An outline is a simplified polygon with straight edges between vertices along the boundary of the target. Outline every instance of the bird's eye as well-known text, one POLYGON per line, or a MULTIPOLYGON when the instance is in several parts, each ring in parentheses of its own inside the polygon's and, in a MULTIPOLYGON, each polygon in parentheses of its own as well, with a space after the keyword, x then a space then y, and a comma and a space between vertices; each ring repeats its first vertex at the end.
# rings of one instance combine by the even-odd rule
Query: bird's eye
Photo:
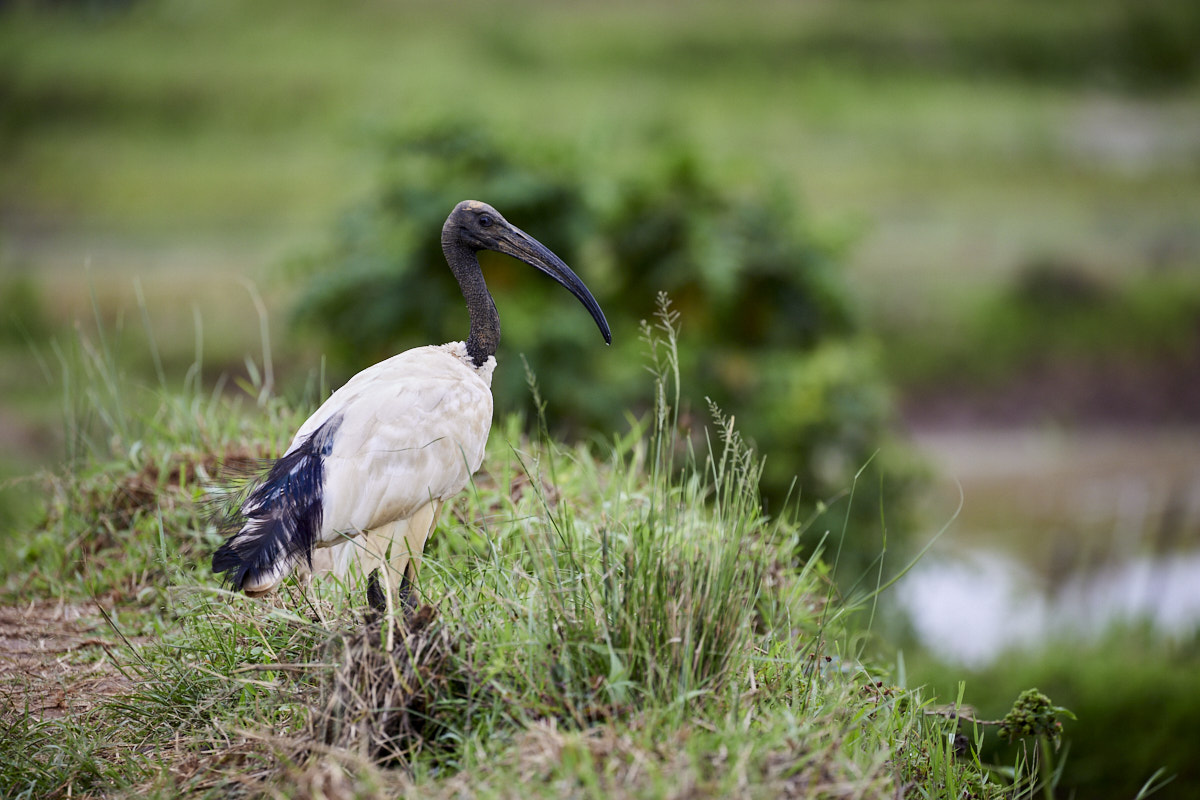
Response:
POLYGON ((484 214, 478 218, 479 225, 482 227, 489 227, 493 224, 493 220, 490 215, 484 214))

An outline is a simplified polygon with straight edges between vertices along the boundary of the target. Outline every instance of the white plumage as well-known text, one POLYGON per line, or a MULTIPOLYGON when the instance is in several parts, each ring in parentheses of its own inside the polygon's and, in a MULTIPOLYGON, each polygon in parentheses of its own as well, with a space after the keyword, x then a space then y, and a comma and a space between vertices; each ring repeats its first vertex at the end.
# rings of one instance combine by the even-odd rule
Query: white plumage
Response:
POLYGON ((492 356, 479 368, 474 367, 463 342, 412 349, 362 371, 331 396, 300 429, 290 447, 294 448, 335 413, 346 414, 325 464, 325 512, 319 540, 313 558, 313 571, 345 576, 351 563, 358 563, 363 576, 377 566, 389 543, 392 547, 391 565, 395 576, 404 575, 410 554, 418 559, 442 502, 464 489, 482 462, 492 418, 491 378, 497 362, 492 356))

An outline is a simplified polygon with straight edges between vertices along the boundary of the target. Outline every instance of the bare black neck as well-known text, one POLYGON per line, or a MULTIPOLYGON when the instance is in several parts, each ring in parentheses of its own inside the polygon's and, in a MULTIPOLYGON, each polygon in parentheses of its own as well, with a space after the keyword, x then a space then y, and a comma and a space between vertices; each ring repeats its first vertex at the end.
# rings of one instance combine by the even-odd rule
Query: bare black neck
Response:
POLYGON ((459 285, 467 305, 470 323, 470 332, 466 343, 467 351, 477 368, 482 366, 489 356, 493 356, 497 349, 500 337, 500 320, 492 297, 488 291, 476 253, 456 239, 450 240, 443 236, 442 244, 444 255, 459 285))

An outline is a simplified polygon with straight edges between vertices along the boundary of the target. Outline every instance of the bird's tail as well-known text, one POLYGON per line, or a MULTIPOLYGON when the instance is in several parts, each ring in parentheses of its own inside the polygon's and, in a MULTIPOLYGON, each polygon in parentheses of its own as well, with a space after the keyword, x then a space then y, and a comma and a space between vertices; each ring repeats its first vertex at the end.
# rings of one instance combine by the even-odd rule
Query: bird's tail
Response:
POLYGON ((270 591, 289 574, 301 554, 290 549, 289 544, 297 538, 295 520, 281 516, 251 517, 242 528, 225 542, 214 554, 212 564, 215 573, 225 573, 226 580, 233 588, 254 596, 270 591))
POLYGON ((324 466, 323 457, 328 454, 333 431, 339 418, 323 424, 309 437, 274 463, 266 476, 251 492, 234 518, 238 528, 214 554, 211 564, 215 573, 224 573, 231 587, 253 595, 270 591, 289 574, 298 561, 303 560, 311 566, 312 552, 321 530, 323 509, 324 466))

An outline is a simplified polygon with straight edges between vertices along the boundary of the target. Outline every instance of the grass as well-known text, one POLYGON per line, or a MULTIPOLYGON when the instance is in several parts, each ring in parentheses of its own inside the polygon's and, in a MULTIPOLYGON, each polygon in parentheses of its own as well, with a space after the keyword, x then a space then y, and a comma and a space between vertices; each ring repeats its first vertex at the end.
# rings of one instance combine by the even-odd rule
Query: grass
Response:
MULTIPOLYGON (((204 521, 202 476, 229 453, 269 453, 297 418, 273 399, 246 416, 223 395, 160 394, 156 413, 144 424, 113 374, 93 376, 102 435, 82 440, 75 470, 56 479, 56 501, 34 552, 7 550, 2 573, 6 602, 56 595, 61 601, 94 599, 109 624, 105 653, 128 684, 83 713, 44 719, 28 704, 30 686, 7 689, 14 701, 0 719, 0 788, 10 797, 149 796, 375 797, 406 793, 424 796, 732 796, 993 797, 1029 794, 1038 784, 1038 766, 1022 759, 1007 773, 985 768, 971 752, 985 737, 979 730, 963 754, 956 751, 956 721, 863 656, 862 632, 818 559, 793 562, 803 527, 785 513, 766 518, 757 503, 760 462, 718 412, 706 442, 680 439, 672 402, 677 395, 673 318, 664 307, 656 325, 644 329, 656 376, 654 417, 600 445, 576 446, 521 435, 515 418, 497 426, 483 473, 449 508, 426 559, 419 590, 426 605, 409 625, 365 619, 361 596, 326 582, 310 593, 294 582, 265 603, 226 593, 206 568, 216 534, 204 521)), ((87 350, 97 368, 106 363, 95 348, 87 350)))

